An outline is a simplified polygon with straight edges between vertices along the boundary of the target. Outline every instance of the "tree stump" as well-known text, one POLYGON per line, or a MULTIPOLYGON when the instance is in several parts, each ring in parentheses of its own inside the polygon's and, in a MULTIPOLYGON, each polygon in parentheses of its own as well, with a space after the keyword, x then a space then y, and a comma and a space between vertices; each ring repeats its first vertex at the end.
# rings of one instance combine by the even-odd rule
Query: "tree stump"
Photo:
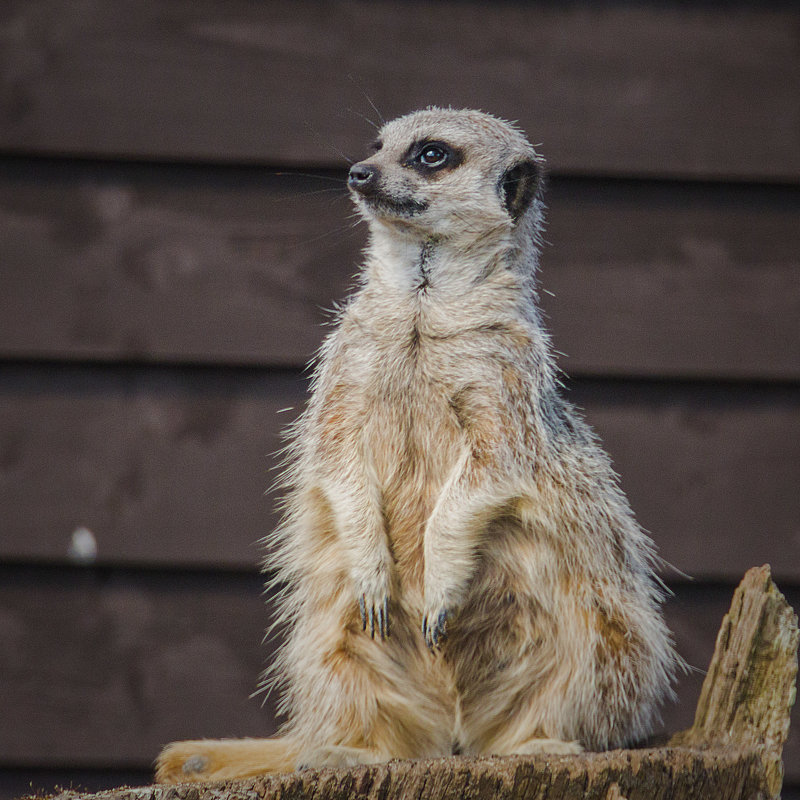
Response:
POLYGON ((730 612, 723 619, 711 665, 703 685, 693 727, 673 736, 666 747, 615 751, 567 756, 453 757, 426 760, 398 761, 349 769, 323 769, 212 784, 188 784, 112 790, 88 796, 68 790, 56 796, 57 800, 302 800, 462 800, 662 800, 759 800, 779 797, 783 774, 781 752, 788 734, 789 714, 796 692, 798 620, 771 579, 769 566, 750 569, 735 592, 730 612))

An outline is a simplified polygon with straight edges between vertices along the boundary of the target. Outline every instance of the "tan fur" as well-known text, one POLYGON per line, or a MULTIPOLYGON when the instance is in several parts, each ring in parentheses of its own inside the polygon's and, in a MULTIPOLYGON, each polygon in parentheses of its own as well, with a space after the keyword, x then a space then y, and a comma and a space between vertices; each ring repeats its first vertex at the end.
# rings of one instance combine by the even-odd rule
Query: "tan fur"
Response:
POLYGON ((295 426, 285 480, 285 520, 275 535, 281 616, 287 640, 267 680, 282 691, 288 721, 278 739, 172 743, 158 759, 158 780, 204 780, 313 766, 365 763, 393 758, 486 753, 573 752, 626 745, 648 734, 677 662, 659 610, 651 543, 635 522, 608 460, 585 423, 558 392, 556 371, 538 311, 535 280, 542 215, 540 157, 515 127, 481 112, 427 109, 386 124, 377 153, 350 170, 354 199, 371 232, 362 281, 321 350, 309 406, 295 426))

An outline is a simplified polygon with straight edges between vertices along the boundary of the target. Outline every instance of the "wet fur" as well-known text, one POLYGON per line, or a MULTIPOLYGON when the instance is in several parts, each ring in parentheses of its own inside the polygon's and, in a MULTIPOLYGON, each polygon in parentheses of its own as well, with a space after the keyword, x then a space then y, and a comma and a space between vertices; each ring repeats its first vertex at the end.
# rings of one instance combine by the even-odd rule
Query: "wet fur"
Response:
POLYGON ((451 754, 564 752, 625 746, 647 735, 677 663, 660 611, 651 543, 635 521, 606 456, 577 412, 561 397, 548 339, 540 320, 535 283, 543 211, 541 159, 517 128, 481 112, 428 109, 386 124, 378 152, 365 161, 381 175, 368 193, 354 192, 356 204, 371 228, 362 279, 321 351, 308 408, 294 426, 285 489, 285 519, 271 539, 281 587, 280 618, 287 639, 267 678, 281 693, 287 721, 278 739, 180 742, 168 746, 159 759, 157 777, 163 781, 206 780, 310 767, 451 754), (461 158, 456 165, 433 173, 407 163, 416 141, 450 142, 461 158))

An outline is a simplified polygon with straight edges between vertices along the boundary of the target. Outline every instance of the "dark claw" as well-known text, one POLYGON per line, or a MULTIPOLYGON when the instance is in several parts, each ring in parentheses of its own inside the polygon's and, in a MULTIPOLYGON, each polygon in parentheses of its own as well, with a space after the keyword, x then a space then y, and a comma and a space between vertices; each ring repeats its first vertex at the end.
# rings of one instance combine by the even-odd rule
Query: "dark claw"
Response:
POLYGON ((437 619, 433 635, 434 645, 438 647, 440 641, 446 640, 447 636, 447 611, 443 609, 440 613, 437 619))
POLYGON ((427 615, 423 616, 422 628, 423 636, 429 649, 432 650, 439 647, 440 643, 445 641, 447 637, 447 633, 446 629, 447 623, 447 610, 442 610, 439 614, 434 624, 430 626, 427 615))
POLYGON ((379 631, 382 642, 388 637, 388 602, 385 597, 382 603, 378 610, 378 615, 379 631))
POLYGON ((369 623, 369 631, 371 638, 375 639, 376 629, 382 641, 388 638, 390 633, 389 624, 389 604, 388 597, 384 597, 381 604, 377 607, 367 603, 366 595, 362 594, 358 599, 358 603, 363 631, 366 631, 369 623))
POLYGON ((365 596, 362 594, 358 601, 362 624, 362 630, 366 630, 367 619, 366 612, 365 596))

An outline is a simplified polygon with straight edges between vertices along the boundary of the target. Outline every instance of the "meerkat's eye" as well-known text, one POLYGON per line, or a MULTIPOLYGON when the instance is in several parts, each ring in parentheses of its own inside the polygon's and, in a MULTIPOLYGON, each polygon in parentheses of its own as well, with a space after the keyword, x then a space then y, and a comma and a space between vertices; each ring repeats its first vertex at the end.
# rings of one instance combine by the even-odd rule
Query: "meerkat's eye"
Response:
POLYGON ((425 177, 432 177, 440 171, 451 170, 457 167, 463 162, 464 156, 463 152, 459 149, 441 141, 429 140, 421 140, 411 145, 404 158, 401 162, 403 166, 413 169, 425 177))
POLYGON ((422 147, 417 158, 418 162, 428 168, 438 168, 446 165, 449 158, 449 153, 443 146, 436 144, 429 144, 422 147))

